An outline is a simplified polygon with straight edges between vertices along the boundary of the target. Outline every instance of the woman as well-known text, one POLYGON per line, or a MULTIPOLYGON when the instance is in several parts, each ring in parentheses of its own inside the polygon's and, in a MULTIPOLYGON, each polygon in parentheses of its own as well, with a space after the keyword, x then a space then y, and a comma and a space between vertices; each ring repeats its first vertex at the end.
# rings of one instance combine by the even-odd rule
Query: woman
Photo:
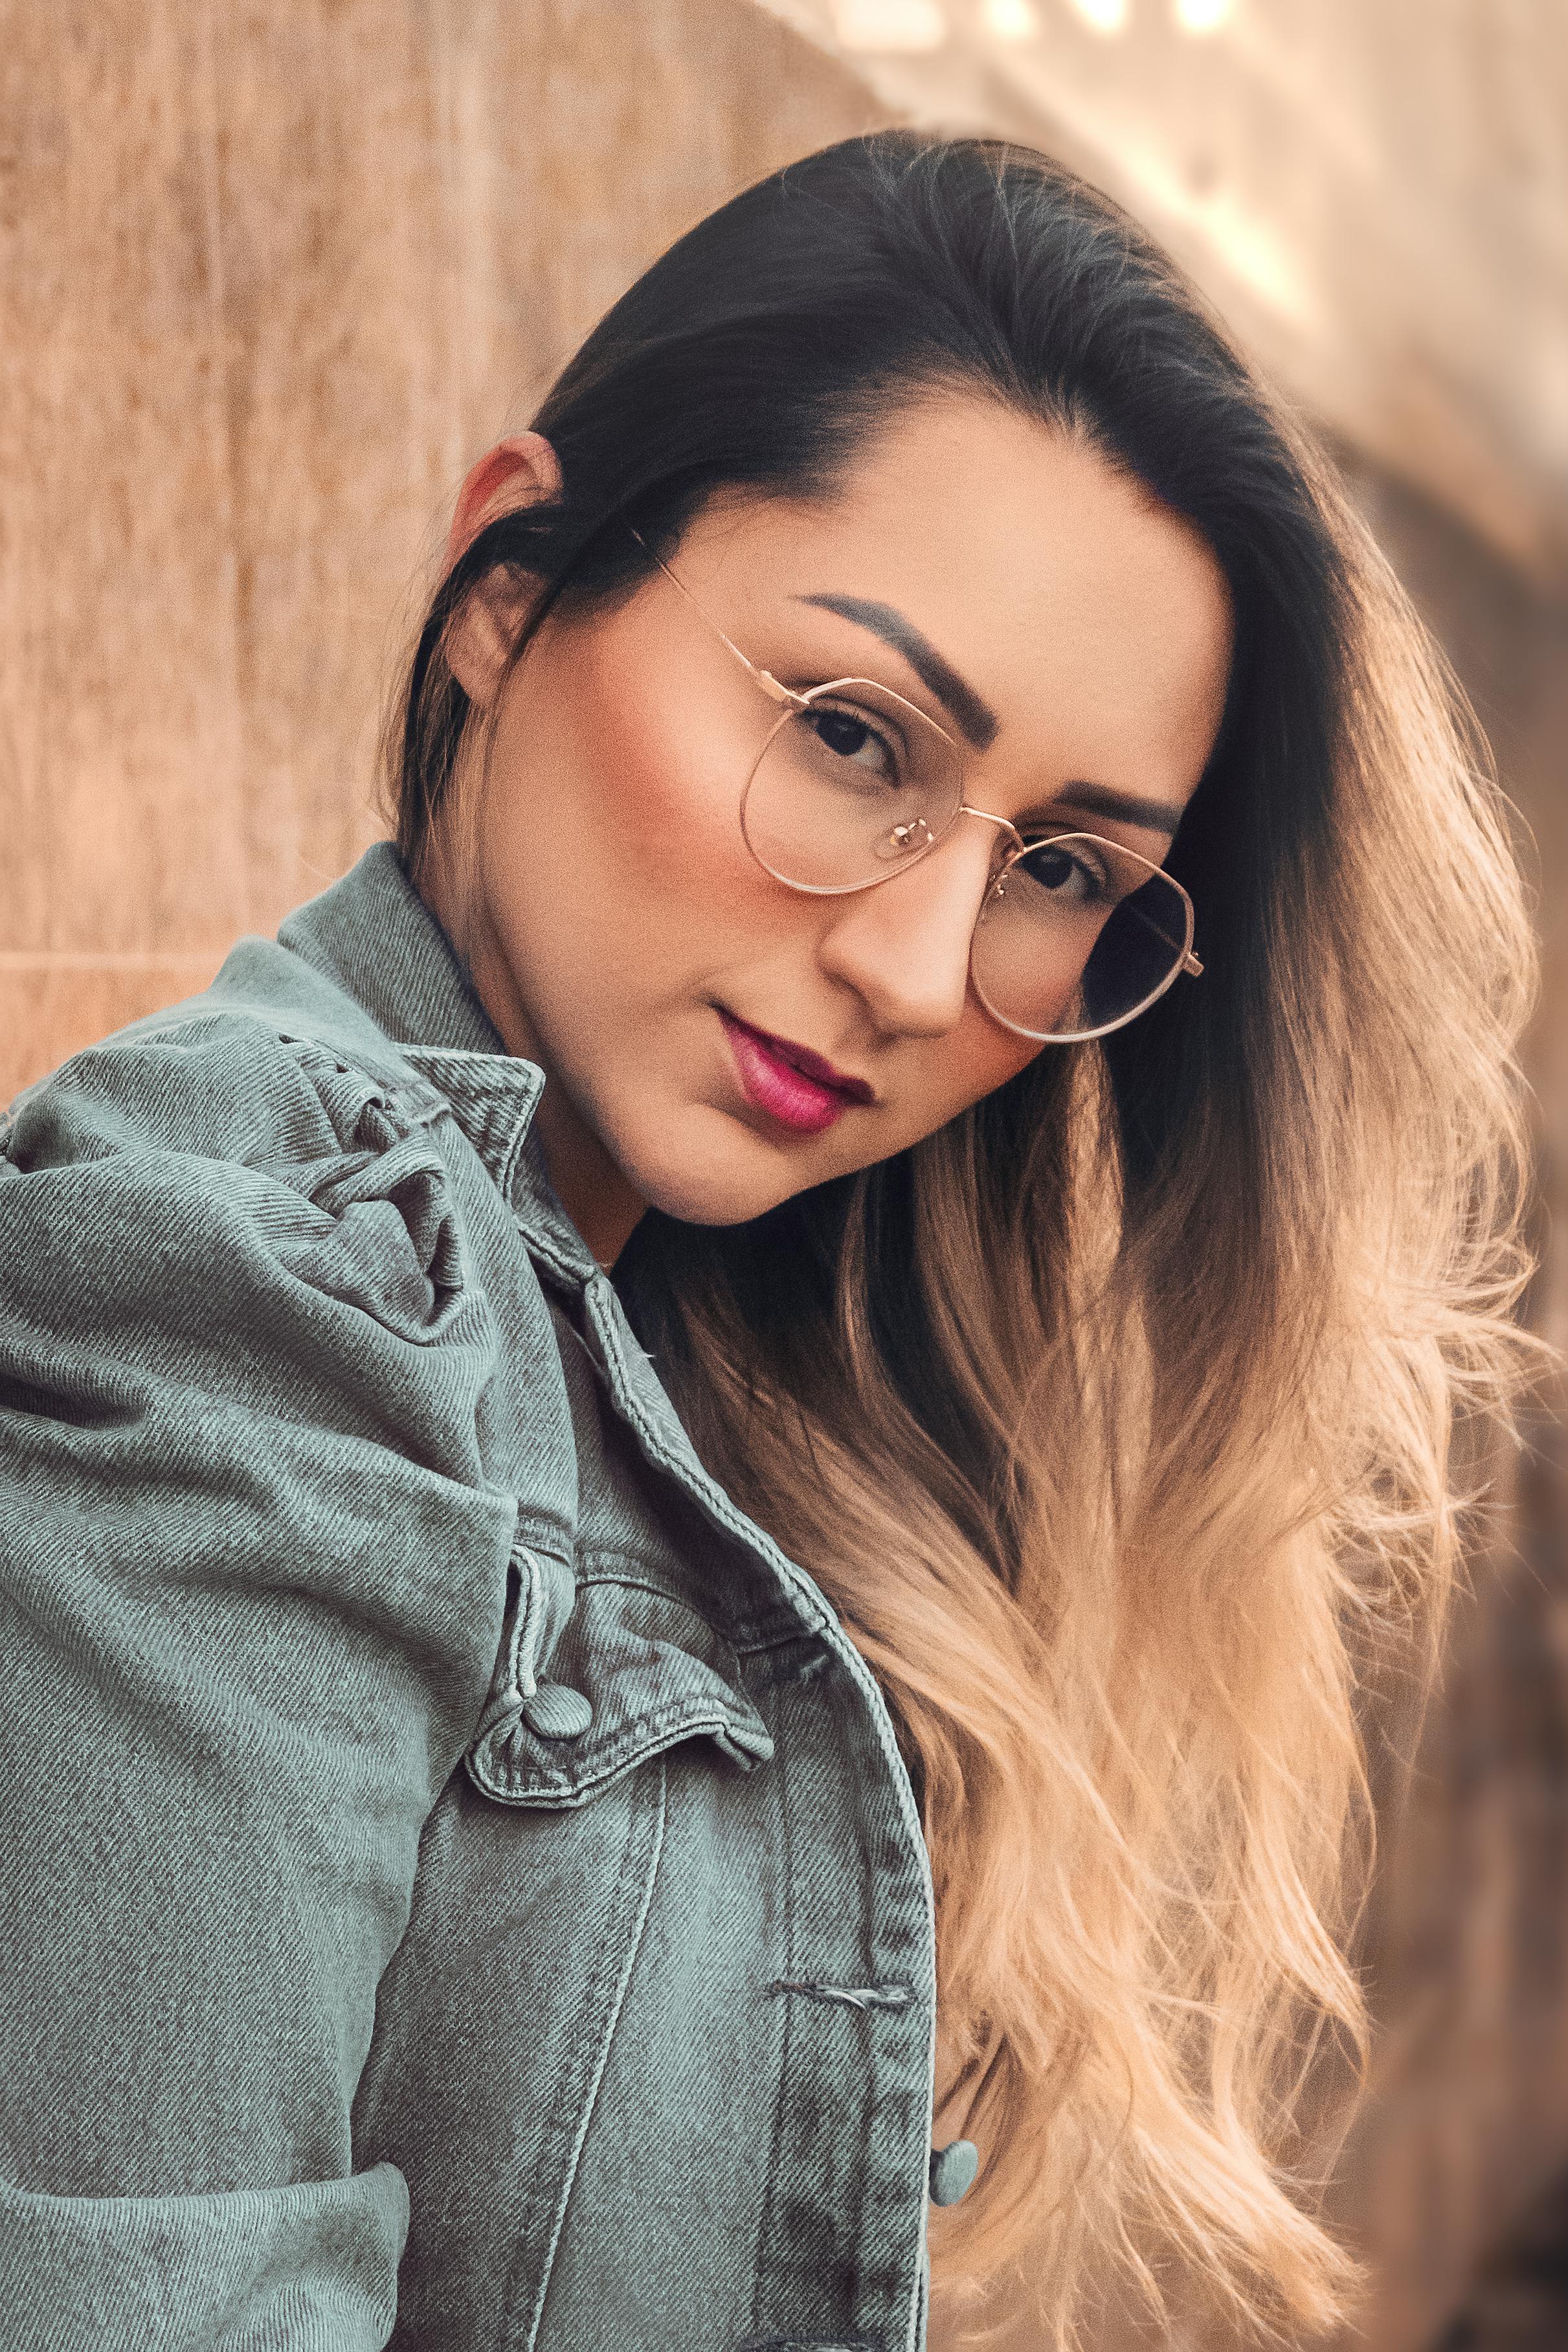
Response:
POLYGON ((10 1867, 0 2336, 10 2346, 893 2347, 925 2342, 928 2285, 962 2318, 1017 2263, 1055 2341, 1119 2284, 1205 2294, 1293 2332, 1334 2317, 1349 2266, 1311 2215, 1294 2104, 1315 2027, 1361 2028, 1336 1936, 1361 1782, 1354 1702, 1381 1628, 1436 1624, 1459 1546, 1450 1424, 1504 1396, 1518 1286, 1516 1038, 1531 958, 1498 802, 1476 775, 1440 664, 1333 484, 1170 265, 1111 203, 1028 151, 879 134, 796 163, 703 222, 614 306, 519 436, 469 475, 397 736, 395 843, 229 962, 208 994, 82 1054, 16 1106, 4 1159, 10 1867))

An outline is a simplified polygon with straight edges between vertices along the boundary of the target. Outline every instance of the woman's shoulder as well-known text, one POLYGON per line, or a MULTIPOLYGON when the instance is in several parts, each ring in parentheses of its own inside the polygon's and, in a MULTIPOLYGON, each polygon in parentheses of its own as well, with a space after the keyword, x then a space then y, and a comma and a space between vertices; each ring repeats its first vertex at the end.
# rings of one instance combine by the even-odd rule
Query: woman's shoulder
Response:
MULTIPOLYGON (((405 1123, 429 1109, 424 1087, 393 1045, 348 994, 272 940, 239 941, 208 991, 137 1021, 78 1051, 17 1097, 0 1126, 0 1150, 10 1171, 30 1171, 141 1152, 183 1154, 217 1162, 294 1168, 346 1148, 367 1150, 375 1140, 363 1123, 366 1105, 405 1106, 405 1123)), ((396 1120, 383 1122, 385 1142, 392 1141, 396 1120)))
POLYGON ((474 1339, 486 1310, 467 1260, 442 1149, 442 1099, 343 992, 269 942, 246 941, 205 994, 133 1024, 78 1053, 16 1099, 0 1133, 0 1248, 12 1318, 120 1358, 157 1356, 231 1395, 256 1381, 262 1354, 321 1364, 350 1355, 378 1391, 402 1381, 405 1348, 474 1339))

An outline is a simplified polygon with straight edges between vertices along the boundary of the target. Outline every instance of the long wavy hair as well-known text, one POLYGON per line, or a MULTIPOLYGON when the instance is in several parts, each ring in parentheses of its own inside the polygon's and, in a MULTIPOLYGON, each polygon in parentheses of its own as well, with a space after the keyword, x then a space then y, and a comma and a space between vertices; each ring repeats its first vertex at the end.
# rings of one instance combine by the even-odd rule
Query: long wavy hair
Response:
POLYGON ((1500 1412, 1516 1370, 1523 1132, 1513 1049, 1531 991, 1532 952, 1503 812, 1457 688, 1333 477, 1169 259, 1118 206, 1049 159, 1013 144, 879 132, 797 162, 705 219, 630 288, 566 367, 534 420, 560 456, 562 494, 492 521, 440 583, 394 724, 398 843, 417 878, 475 720, 443 650, 453 614, 497 566, 528 579, 542 614, 632 593, 662 555, 716 493, 827 497, 879 423, 934 389, 977 394, 1089 446, 1197 526, 1226 572, 1238 622, 1233 673, 1218 742, 1167 861, 1198 904, 1208 976, 1100 1043, 1056 1048, 919 1145, 736 1228, 700 1228, 650 1213, 616 1274, 707 1465, 822 1586, 886 1692, 923 1807, 938 1918, 938 2104, 982 2149, 977 2186, 932 2223, 933 2288, 974 2340, 990 2282, 1022 2268, 1052 2341, 1070 2342, 1090 2296, 1129 2278, 1155 2302, 1186 2277, 1245 2321, 1315 2330, 1343 2311, 1354 2267, 1315 2217, 1299 2095, 1324 2027, 1360 2047, 1364 2008, 1343 1943, 1368 1859, 1358 1697, 1385 1635, 1427 1657, 1467 1535, 1453 1433, 1469 1415, 1500 1412))

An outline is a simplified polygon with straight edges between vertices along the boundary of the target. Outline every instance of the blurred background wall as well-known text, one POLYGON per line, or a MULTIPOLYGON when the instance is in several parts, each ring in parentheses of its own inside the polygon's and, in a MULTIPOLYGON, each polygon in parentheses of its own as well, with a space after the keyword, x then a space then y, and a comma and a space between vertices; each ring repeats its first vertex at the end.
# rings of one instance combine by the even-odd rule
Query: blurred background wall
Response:
MULTIPOLYGON (((1568 15, 1547 0, 0 0, 0 1100, 86 1040, 204 983, 239 929, 269 929, 381 831, 372 805, 378 718, 465 467, 504 428, 522 424, 573 342, 645 261, 715 202, 794 153, 890 119, 1006 131, 1051 148, 1113 190, 1174 246, 1283 388, 1331 440, 1385 547, 1450 650, 1537 848, 1548 985, 1530 1051, 1541 1094, 1543 1234, 1568 1162, 1568 979, 1561 885, 1568 859, 1568 15)), ((1568 2343, 1568 1502, 1558 1419, 1543 1403, 1499 1482, 1495 1522, 1413 1776, 1384 1764, 1384 1868, 1364 1950, 1383 2028, 1372 2095, 1341 2166, 1334 2200, 1373 2266, 1372 2352, 1543 2352, 1568 2343)), ((1568 1254, 1550 1243, 1531 1315, 1568 1340, 1568 1254)))

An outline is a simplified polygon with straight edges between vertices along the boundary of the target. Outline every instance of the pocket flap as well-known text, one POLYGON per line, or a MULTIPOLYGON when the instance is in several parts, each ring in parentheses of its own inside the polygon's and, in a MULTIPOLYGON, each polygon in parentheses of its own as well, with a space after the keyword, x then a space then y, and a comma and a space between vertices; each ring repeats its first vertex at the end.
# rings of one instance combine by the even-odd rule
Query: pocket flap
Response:
POLYGON ((530 1673, 526 1582, 510 1620, 490 1698, 465 1759, 474 1785, 502 1803, 563 1807, 583 1803, 610 1780, 650 1756, 692 1738, 707 1738, 730 1764, 745 1771, 771 1759, 774 1742, 742 1683, 738 1661, 727 1642, 701 1614, 675 1595, 629 1572, 589 1571, 578 1585, 575 1605, 538 1671, 530 1673))

